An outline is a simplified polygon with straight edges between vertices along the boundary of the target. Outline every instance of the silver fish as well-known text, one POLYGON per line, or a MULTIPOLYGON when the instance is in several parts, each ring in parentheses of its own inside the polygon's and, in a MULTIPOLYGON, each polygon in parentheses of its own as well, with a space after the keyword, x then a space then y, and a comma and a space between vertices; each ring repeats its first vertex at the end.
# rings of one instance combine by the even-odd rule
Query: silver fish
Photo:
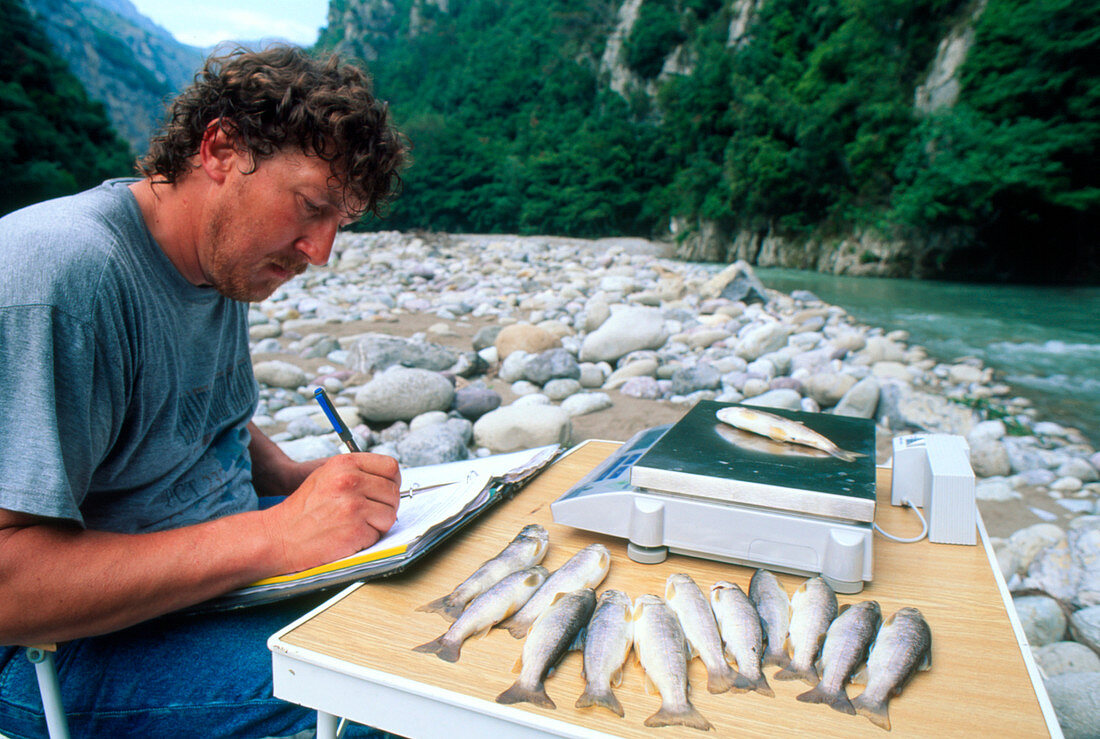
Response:
POLYGON ((587 628, 584 650, 583 671, 586 682, 585 690, 576 702, 576 707, 602 706, 622 717, 624 713, 622 706, 612 691, 612 685, 617 686, 621 682, 623 665, 632 647, 633 637, 632 602, 623 591, 609 589, 600 595, 593 615, 587 628))
POLYGON ((540 613, 549 605, 557 594, 584 588, 595 588, 606 577, 611 561, 610 553, 604 545, 596 543, 590 545, 579 551, 550 576, 536 594, 526 603, 522 609, 502 624, 515 638, 523 638, 540 613))
POLYGON ((419 607, 418 611, 437 612, 453 620, 459 616, 468 603, 508 575, 541 563, 548 548, 549 534, 541 525, 531 524, 524 527, 510 543, 498 554, 485 562, 472 574, 449 594, 419 607))
POLYGON ((741 406, 730 406, 719 409, 715 416, 722 422, 743 430, 752 432, 780 442, 803 445, 823 451, 841 460, 850 462, 867 455, 861 453, 843 450, 826 437, 801 423, 770 413, 741 406))
POLYGON ((647 688, 655 685, 661 696, 662 704, 658 711, 644 721, 644 725, 651 727, 682 725, 702 730, 710 730, 712 726, 689 701, 688 664, 690 649, 676 615, 660 597, 648 594, 639 597, 635 603, 633 615, 634 625, 634 651, 645 671, 647 688))
POLYGON ((557 707, 546 693, 544 682, 550 671, 570 649, 579 633, 589 621, 595 607, 596 599, 594 591, 589 587, 572 592, 559 594, 534 622, 524 644, 520 661, 520 676, 512 686, 495 698, 498 703, 506 704, 529 702, 539 706, 552 709, 557 707))
POLYGON ((864 601, 844 608, 828 629, 819 664, 822 669, 822 677, 817 686, 796 697, 800 701, 814 703, 826 703, 836 710, 854 715, 855 711, 845 692, 845 686, 851 676, 865 659, 881 623, 881 610, 877 601, 864 601))
POLYGON ((777 665, 782 668, 789 667, 790 659, 786 651, 790 619, 790 601, 788 595, 772 572, 759 568, 754 574, 750 582, 749 597, 754 604, 764 626, 766 642, 766 649, 762 661, 762 665, 777 665))
POLYGON ((431 642, 415 647, 414 651, 432 653, 449 662, 456 662, 459 658, 462 646, 467 639, 476 634, 485 634, 497 623, 512 614, 528 601, 548 577, 548 571, 543 567, 538 565, 509 575, 473 600, 465 610, 444 634, 431 642))
POLYGON ((791 598, 792 613, 789 630, 789 641, 791 649, 791 664, 776 674, 774 679, 781 680, 801 679, 814 686, 820 680, 814 663, 822 646, 827 630, 839 611, 835 593, 821 577, 814 577, 804 582, 791 598))
POLYGON ((717 623, 709 602, 693 579, 685 573, 674 573, 666 579, 665 602, 676 613, 685 636, 694 653, 698 655, 708 671, 707 688, 710 693, 724 693, 733 687, 736 674, 727 661, 717 623))
POLYGON ((755 606, 739 585, 725 581, 718 581, 711 587, 710 602, 717 621, 726 652, 737 664, 737 674, 733 687, 739 690, 752 690, 773 698, 775 693, 770 687, 761 669, 763 653, 764 629, 755 606))
POLYGON ((910 678, 919 670, 928 670, 931 666, 932 637, 930 628, 918 609, 905 607, 901 609, 887 619, 880 628, 870 651, 867 661, 867 685, 863 692, 851 702, 856 712, 867 717, 878 726, 887 730, 891 728, 888 712, 888 702, 892 696, 900 693, 910 678))

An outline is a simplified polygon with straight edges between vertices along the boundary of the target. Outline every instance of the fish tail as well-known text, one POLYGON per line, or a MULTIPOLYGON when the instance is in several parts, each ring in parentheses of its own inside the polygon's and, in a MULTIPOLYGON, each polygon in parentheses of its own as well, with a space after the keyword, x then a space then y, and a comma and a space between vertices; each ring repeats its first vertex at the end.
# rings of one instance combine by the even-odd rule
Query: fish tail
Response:
POLYGON ((459 658, 462 642, 455 643, 445 640, 446 634, 436 639, 427 643, 414 647, 412 651, 436 654, 439 658, 452 663, 457 662, 459 658))
POLYGON ((422 612, 439 613, 453 620, 457 619, 464 609, 460 606, 454 604, 448 595, 419 606, 416 610, 422 612))
POLYGON ((713 727, 705 717, 703 717, 690 703, 681 708, 669 708, 664 705, 654 714, 645 720, 644 725, 648 727, 685 726, 704 731, 710 731, 713 727))
POLYGON ((887 704, 885 700, 872 700, 869 696, 865 701, 863 693, 850 702, 856 713, 865 716, 873 723, 877 726, 886 730, 891 730, 891 723, 889 718, 887 704))
POLYGON ((732 687, 736 690, 747 691, 754 691, 769 697, 774 697, 775 693, 768 683, 765 676, 761 673, 757 679, 750 678, 742 674, 738 674, 732 687))
POLYGON ((790 657, 784 652, 770 652, 765 654, 762 663, 763 666, 775 665, 783 669, 790 667, 790 657))
POLYGON ((823 683, 819 684, 810 690, 797 696, 797 700, 810 703, 827 704, 835 710, 851 715, 855 715, 855 711, 843 688, 836 691, 831 691, 824 688, 823 683))
POLYGON ((544 687, 541 683, 534 688, 524 687, 518 679, 512 686, 497 696, 496 702, 503 704, 511 704, 523 702, 528 702, 541 707, 552 709, 556 709, 556 706, 545 691, 544 687))
POLYGON ((774 679, 785 681, 800 679, 811 685, 817 685, 819 677, 815 667, 801 668, 792 665, 782 669, 774 675, 774 679))
POLYGON ((838 447, 827 450, 830 455, 843 461, 848 462, 852 462, 860 458, 866 457, 868 455, 862 453, 845 450, 838 447))
POLYGON ((734 687, 738 676, 737 672, 727 665, 722 664, 713 670, 708 670, 707 685, 708 692, 717 694, 727 692, 734 687))
POLYGON ((502 621, 497 625, 506 630, 515 638, 519 639, 525 637, 528 631, 530 624, 522 621, 517 620, 515 615, 514 615, 502 621))
POLYGON ((602 688, 590 685, 586 685, 585 690, 576 702, 575 707, 580 708, 596 706, 601 706, 615 713, 620 717, 624 717, 624 711, 619 701, 610 688, 602 688))

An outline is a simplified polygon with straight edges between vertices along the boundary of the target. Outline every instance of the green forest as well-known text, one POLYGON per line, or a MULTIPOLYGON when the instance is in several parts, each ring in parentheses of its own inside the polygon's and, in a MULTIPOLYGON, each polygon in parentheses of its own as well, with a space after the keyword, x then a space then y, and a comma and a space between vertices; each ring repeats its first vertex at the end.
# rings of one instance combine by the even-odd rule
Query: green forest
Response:
MULTIPOLYGON (((1100 281, 1100 79, 1094 70, 1100 54, 1100 0, 820 0, 814 4, 792 0, 644 0, 617 57, 635 79, 620 96, 600 64, 619 19, 620 0, 331 0, 330 18, 369 19, 333 24, 322 32, 317 51, 336 49, 361 56, 414 148, 402 195, 386 219, 361 223, 362 228, 684 239, 708 226, 730 242, 739 232, 827 242, 867 232, 921 246, 923 276, 1024 281, 1100 281), (961 91, 956 104, 923 114, 914 105, 914 89, 926 79, 941 40, 976 16, 972 45, 957 75, 961 91), (754 10, 743 36, 730 41, 730 24, 746 7, 754 10), (671 57, 685 62, 671 73, 662 70, 671 57)), ((21 0, 0 0, 0 167, 0 213, 51 196, 70 193, 132 170, 132 155, 32 21, 21 0)))
POLYGON ((66 64, 55 54, 45 36, 33 21, 21 0, 0 0, 0 173, 0 214, 48 198, 74 193, 95 185, 109 177, 127 175, 133 171, 133 157, 128 145, 117 136, 109 123, 102 104, 89 99, 80 82, 70 73, 66 64))
MULTIPOLYGON (((1100 83, 1094 69, 1100 54, 1100 0, 989 0, 975 26, 975 41, 960 72, 959 103, 926 116, 914 110, 914 90, 927 74, 940 39, 974 12, 974 4, 952 0, 769 0, 762 4, 740 45, 728 46, 732 3, 715 0, 646 0, 620 54, 642 80, 656 80, 656 94, 617 95, 599 75, 599 62, 619 5, 601 0, 467 0, 451 3, 447 14, 423 3, 415 30, 409 27, 411 0, 395 0, 391 25, 370 35, 372 75, 415 148, 404 194, 380 228, 666 237, 671 216, 691 225, 707 220, 731 235, 742 229, 826 239, 869 227, 891 238, 918 239, 934 248, 938 276, 1038 280, 1100 275, 1096 238, 1100 224, 1100 83), (682 43, 693 61, 690 73, 657 77, 665 58, 682 43)), ((329 28, 320 46, 334 49, 345 39, 329 28)))

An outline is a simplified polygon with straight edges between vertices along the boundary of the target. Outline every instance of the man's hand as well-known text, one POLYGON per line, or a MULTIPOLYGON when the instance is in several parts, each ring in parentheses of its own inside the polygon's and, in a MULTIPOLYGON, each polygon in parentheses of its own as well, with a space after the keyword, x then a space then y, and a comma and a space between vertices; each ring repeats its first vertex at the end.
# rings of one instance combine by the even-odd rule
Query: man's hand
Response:
POLYGON ((281 545, 286 572, 296 572, 353 554, 374 544, 395 523, 399 499, 400 475, 397 462, 390 457, 366 453, 338 455, 327 460, 311 473, 286 500, 262 512, 267 517, 269 534, 281 545))

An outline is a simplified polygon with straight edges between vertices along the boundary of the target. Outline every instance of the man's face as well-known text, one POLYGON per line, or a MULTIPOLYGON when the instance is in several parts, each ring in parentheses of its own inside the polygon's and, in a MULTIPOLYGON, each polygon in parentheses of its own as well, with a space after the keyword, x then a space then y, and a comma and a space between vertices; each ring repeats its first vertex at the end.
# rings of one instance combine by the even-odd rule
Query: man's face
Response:
POLYGON ((305 270, 309 264, 322 265, 327 262, 338 227, 354 221, 343 209, 341 190, 327 161, 295 151, 284 151, 261 161, 253 172, 245 174, 247 161, 232 170, 209 209, 199 250, 199 262, 206 282, 228 297, 245 302, 256 302, 267 298, 282 284, 305 270))

